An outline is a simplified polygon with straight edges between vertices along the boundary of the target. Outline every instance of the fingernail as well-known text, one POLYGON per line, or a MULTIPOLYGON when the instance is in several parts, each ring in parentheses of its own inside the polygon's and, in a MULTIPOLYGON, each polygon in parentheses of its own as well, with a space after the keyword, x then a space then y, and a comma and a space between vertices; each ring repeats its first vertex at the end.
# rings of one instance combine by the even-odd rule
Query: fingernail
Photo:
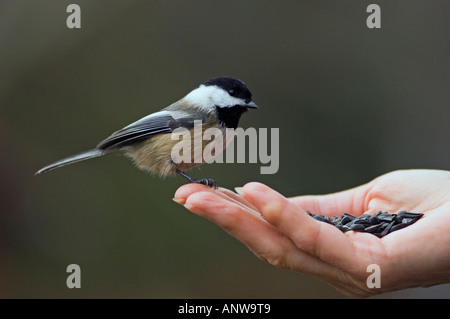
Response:
POLYGON ((178 204, 183 205, 185 204, 186 200, 181 198, 172 198, 172 200, 178 204))
POLYGON ((192 204, 185 204, 183 205, 186 209, 191 210, 193 206, 192 204))
POLYGON ((236 187, 234 188, 237 194, 242 195, 242 187, 236 187))

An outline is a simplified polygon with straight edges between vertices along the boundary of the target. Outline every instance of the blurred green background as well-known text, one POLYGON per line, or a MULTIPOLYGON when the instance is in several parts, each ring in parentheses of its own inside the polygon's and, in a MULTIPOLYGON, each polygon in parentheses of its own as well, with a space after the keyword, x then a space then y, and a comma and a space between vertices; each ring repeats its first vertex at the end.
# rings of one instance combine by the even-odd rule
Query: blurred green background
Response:
MULTIPOLYGON (((287 196, 328 193, 356 186, 392 170, 403 168, 425 168, 450 169, 450 40, 449 1, 376 1, 381 7, 382 29, 367 29, 366 22, 368 1, 206 1, 79 0, 63 1, 1 0, 0 5, 0 127, 1 162, 0 199, 0 298, 342 298, 341 294, 319 280, 307 275, 277 269, 256 258, 246 247, 213 224, 192 214, 172 201, 173 194, 184 181, 179 177, 162 180, 137 170, 129 160, 117 154, 72 165, 38 177, 32 176, 37 169, 55 160, 92 147, 112 132, 175 101, 209 78, 222 75, 238 77, 247 83, 259 108, 244 115, 240 123, 242 127, 280 128, 280 169, 276 175, 259 175, 260 164, 213 164, 191 171, 192 176, 215 178, 222 187, 232 188, 250 181, 264 182, 287 196), (81 265, 81 289, 66 288, 66 267, 73 263, 81 265), (68 29, 66 8, 71 2, 81 6, 81 29, 68 29)), ((449 284, 435 287, 400 291, 382 297, 450 297, 449 284)))

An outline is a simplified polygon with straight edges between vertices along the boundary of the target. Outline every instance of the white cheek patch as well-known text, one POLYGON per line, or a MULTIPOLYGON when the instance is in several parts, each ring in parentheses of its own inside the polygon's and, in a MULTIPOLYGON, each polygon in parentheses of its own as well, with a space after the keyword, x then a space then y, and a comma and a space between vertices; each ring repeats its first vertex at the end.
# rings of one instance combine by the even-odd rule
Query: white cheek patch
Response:
POLYGON ((210 86, 200 85, 200 87, 190 92, 184 99, 189 103, 197 106, 206 111, 211 111, 215 106, 224 107, 231 107, 235 105, 244 105, 245 103, 242 99, 230 96, 226 91, 216 86, 210 86))

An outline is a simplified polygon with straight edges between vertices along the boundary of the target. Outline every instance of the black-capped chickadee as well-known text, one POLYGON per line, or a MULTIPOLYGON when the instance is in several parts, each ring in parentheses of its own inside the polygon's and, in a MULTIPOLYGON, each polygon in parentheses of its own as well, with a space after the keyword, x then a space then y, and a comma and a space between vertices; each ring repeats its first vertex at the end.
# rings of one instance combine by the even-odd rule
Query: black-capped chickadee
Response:
MULTIPOLYGON (((213 187, 217 187, 216 181, 207 178, 198 180, 189 176, 184 172, 188 169, 201 165, 205 160, 199 161, 182 162, 174 161, 172 157, 172 149, 179 141, 171 138, 171 133, 177 129, 185 129, 193 132, 195 123, 201 123, 203 132, 209 128, 218 128, 224 133, 227 128, 236 129, 241 116, 249 108, 258 108, 252 100, 252 95, 244 82, 230 77, 218 77, 209 80, 178 101, 159 111, 151 114, 115 132, 110 136, 98 144, 96 148, 68 157, 53 163, 39 170, 35 174, 40 174, 56 168, 91 158, 97 157, 117 151, 122 151, 128 156, 132 158, 136 165, 140 168, 162 176, 178 173, 192 183, 199 183, 213 187)), ((227 147, 229 141, 224 143, 223 148, 227 147)), ((201 143, 202 151, 206 143, 201 143)), ((193 144, 192 140, 187 142, 193 144)))

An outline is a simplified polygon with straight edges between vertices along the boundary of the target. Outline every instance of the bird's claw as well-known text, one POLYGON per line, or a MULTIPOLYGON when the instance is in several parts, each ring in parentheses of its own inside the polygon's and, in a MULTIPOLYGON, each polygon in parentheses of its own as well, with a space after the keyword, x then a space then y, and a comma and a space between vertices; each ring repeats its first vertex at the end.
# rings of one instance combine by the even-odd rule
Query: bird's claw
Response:
POLYGON ((205 179, 196 180, 196 183, 206 185, 204 186, 213 187, 211 188, 217 189, 217 182, 213 180, 208 178, 203 178, 205 179))

